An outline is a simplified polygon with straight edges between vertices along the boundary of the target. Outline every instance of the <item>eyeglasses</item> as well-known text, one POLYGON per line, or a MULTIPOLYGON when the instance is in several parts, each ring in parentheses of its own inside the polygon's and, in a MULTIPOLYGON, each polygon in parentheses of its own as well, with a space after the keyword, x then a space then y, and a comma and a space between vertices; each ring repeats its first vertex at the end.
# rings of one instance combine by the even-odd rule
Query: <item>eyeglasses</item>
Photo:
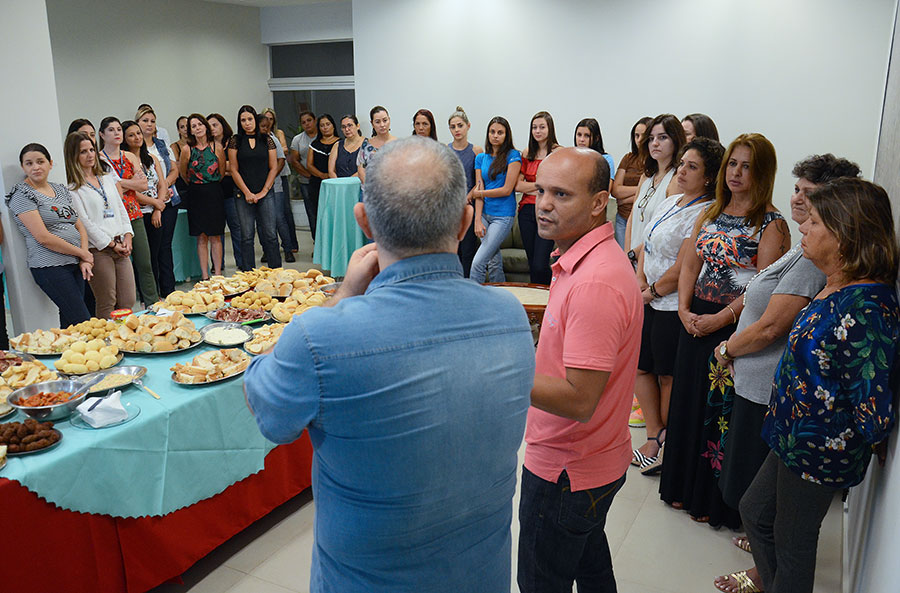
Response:
POLYGON ((641 199, 637 204, 637 206, 640 211, 640 218, 641 222, 644 222, 645 209, 651 197, 654 195, 657 188, 654 178, 651 178, 651 185, 649 189, 645 195, 641 199))

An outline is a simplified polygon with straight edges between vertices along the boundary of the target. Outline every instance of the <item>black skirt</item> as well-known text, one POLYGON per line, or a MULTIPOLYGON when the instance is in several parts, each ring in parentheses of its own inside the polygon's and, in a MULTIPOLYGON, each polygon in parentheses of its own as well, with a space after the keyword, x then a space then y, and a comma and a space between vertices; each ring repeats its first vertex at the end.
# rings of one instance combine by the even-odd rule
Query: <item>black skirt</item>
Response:
POLYGON ((770 450, 769 447, 761 437, 761 431, 767 409, 767 405, 755 403, 736 395, 733 405, 728 435, 728 444, 725 450, 719 482, 724 501, 732 508, 737 508, 741 498, 753 480, 770 450))
MULTIPOLYGON (((704 434, 710 430, 705 423, 710 386, 710 360, 715 347, 734 332, 736 325, 730 324, 707 336, 695 338, 682 327, 680 331, 670 403, 660 486, 661 499, 667 503, 679 502, 695 517, 709 516, 712 526, 725 525, 736 529, 741 524, 738 512, 724 504, 718 485, 718 476, 709 458, 703 456, 709 449, 709 443, 703 440, 704 434)), ((693 297, 691 312, 698 314, 716 314, 725 306, 693 297)))
POLYGON ((225 219, 224 202, 221 182, 216 182, 197 184, 190 184, 187 203, 189 230, 190 236, 198 236, 202 234, 209 236, 216 236, 224 234, 225 226, 225 219))

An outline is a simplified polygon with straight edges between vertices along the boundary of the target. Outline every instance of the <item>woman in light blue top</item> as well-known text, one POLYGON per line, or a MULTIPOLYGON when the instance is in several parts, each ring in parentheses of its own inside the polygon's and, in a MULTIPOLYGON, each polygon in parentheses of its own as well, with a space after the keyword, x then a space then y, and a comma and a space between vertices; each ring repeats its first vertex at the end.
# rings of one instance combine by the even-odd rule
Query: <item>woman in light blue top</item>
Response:
POLYGON ((485 145, 485 152, 476 156, 475 163, 476 186, 472 193, 475 203, 475 233, 482 241, 474 257, 470 277, 479 282, 484 282, 486 275, 489 282, 505 282, 500 246, 512 228, 516 211, 515 187, 521 167, 521 153, 514 148, 510 125, 505 118, 497 116, 489 121, 485 145))

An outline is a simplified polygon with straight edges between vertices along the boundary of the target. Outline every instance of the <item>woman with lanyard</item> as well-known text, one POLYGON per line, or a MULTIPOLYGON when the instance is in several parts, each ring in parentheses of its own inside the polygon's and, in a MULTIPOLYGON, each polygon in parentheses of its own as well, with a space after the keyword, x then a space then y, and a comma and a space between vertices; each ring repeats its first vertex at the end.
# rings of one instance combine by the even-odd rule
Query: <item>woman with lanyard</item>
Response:
MULTIPOLYGON (((450 146, 462 163, 467 182, 467 201, 470 205, 474 202, 473 191, 475 184, 475 169, 474 164, 477 155, 484 152, 483 148, 468 142, 468 133, 471 126, 466 113, 459 105, 455 111, 449 116, 448 123, 453 140, 450 146)), ((474 231, 474 218, 465 235, 459 244, 458 253, 466 279, 470 276, 471 266, 479 243, 474 231)))
POLYGON ((658 204, 666 198, 678 192, 677 182, 673 182, 675 169, 675 160, 685 142, 684 130, 678 118, 670 114, 661 114, 652 120, 647 128, 647 132, 640 147, 644 170, 627 224, 625 250, 632 262, 636 267, 645 225, 653 215, 658 204))
POLYGON ((637 276, 644 301, 644 318, 638 371, 634 390, 645 418, 647 431, 647 442, 633 452, 632 464, 639 467, 645 475, 656 473, 660 466, 673 377, 679 326, 677 284, 682 261, 679 254, 687 241, 698 216, 715 194, 716 178, 724 151, 720 143, 701 137, 685 145, 678 169, 678 183, 684 193, 669 197, 661 203, 646 229, 642 240, 644 248, 638 258, 637 276))
POLYGON ((554 123, 551 115, 545 111, 540 111, 531 118, 529 139, 527 149, 521 157, 521 167, 514 190, 523 194, 518 206, 517 214, 520 232, 528 261, 531 283, 545 285, 549 285, 551 280, 550 255, 554 248, 554 242, 539 236, 535 210, 536 193, 535 178, 539 165, 546 156, 560 146, 556 139, 554 123))
POLYGON ((151 225, 145 225, 151 252, 151 264, 158 283, 160 296, 164 298, 175 289, 175 280, 172 244, 177 217, 177 213, 181 198, 175 186, 178 174, 175 155, 162 139, 157 138, 156 115, 150 106, 144 106, 136 113, 136 120, 141 130, 145 145, 150 155, 159 161, 168 191, 162 198, 166 206, 161 215, 161 224, 158 228, 151 225))
POLYGON ((82 132, 75 132, 67 136, 64 148, 66 175, 75 208, 87 232, 91 253, 94 258, 93 276, 89 282, 96 299, 96 317, 108 318, 113 310, 133 307, 136 299, 135 279, 129 256, 131 252, 133 232, 114 173, 104 174, 97 157, 95 145, 88 135, 82 132))
MULTIPOLYGON (((131 222, 133 235, 132 244, 132 258, 141 296, 147 307, 159 300, 156 280, 153 274, 149 244, 140 203, 136 192, 146 192, 148 188, 147 178, 142 171, 142 165, 134 154, 120 149, 124 136, 121 122, 116 118, 111 116, 103 119, 99 128, 101 156, 114 170, 118 176, 120 185, 123 191, 123 202, 131 222)), ((149 204, 153 204, 155 200, 143 196, 144 201, 149 204)))

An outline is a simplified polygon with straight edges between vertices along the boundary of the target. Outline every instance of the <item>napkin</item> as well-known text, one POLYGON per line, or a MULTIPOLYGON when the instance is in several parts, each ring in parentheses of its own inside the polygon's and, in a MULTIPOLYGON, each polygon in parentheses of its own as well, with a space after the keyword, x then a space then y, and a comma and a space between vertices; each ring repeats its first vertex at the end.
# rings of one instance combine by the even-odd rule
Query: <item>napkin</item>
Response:
POLYGON ((165 309, 167 308, 161 307, 156 311, 156 316, 161 317, 165 317, 173 315, 176 311, 165 309))
POLYGON ((97 402, 96 398, 87 398, 76 409, 80 412, 82 419, 94 428, 99 428, 125 420, 128 416, 128 412, 124 408, 120 401, 121 391, 119 390, 100 401, 98 405, 89 411, 89 409, 97 402))

